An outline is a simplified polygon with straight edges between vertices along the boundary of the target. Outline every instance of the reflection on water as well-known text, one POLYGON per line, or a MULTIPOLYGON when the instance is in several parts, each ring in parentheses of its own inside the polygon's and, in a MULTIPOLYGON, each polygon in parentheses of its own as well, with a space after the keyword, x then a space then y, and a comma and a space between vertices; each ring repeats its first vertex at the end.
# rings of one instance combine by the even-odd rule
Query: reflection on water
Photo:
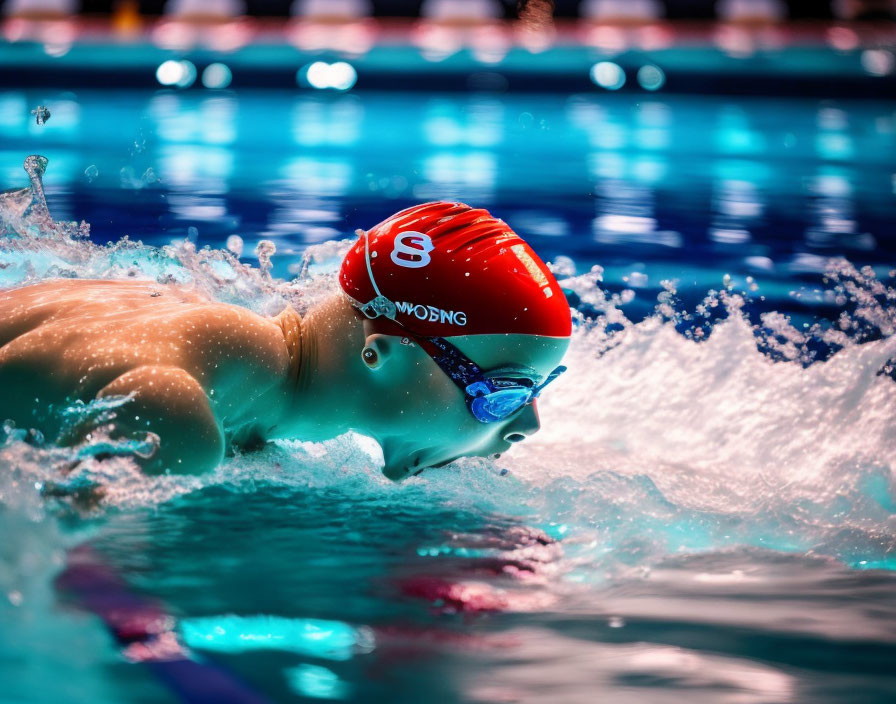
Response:
MULTIPOLYGON (((221 663, 275 701, 291 701, 290 693, 356 701, 418 702, 422 686, 438 702, 562 702, 572 704, 692 701, 696 704, 791 702, 886 702, 892 693, 893 620, 896 615, 892 574, 853 572, 826 558, 784 554, 761 548, 665 556, 649 566, 641 563, 644 548, 622 540, 610 550, 575 533, 601 529, 601 513, 579 513, 572 497, 552 507, 554 517, 566 516, 571 522, 548 526, 562 542, 491 510, 493 497, 507 509, 515 500, 539 501, 530 489, 507 501, 496 492, 503 479, 441 476, 397 492, 362 475, 318 477, 316 487, 278 476, 271 457, 248 459, 264 476, 209 486, 144 513, 124 510, 104 516, 102 533, 91 542, 138 592, 152 595, 177 619, 176 630, 197 659, 221 663), (624 561, 616 570, 595 569, 594 560, 624 561), (466 480, 488 491, 472 494, 466 480)), ((608 507, 633 521, 646 507, 607 486, 601 492, 608 507)), ((134 676, 126 680, 132 697, 153 690, 134 676)), ((278 450, 273 453, 310 477, 316 472, 278 450)), ((563 493, 562 479, 546 493, 563 493)), ((657 526, 675 534, 674 525, 657 526)), ((525 487, 509 486, 512 495, 525 487)))
POLYGON ((428 102, 422 124, 424 140, 427 144, 440 147, 468 147, 485 148, 498 146, 504 137, 505 123, 504 105, 496 99, 483 98, 473 101, 456 101, 445 99, 435 99, 428 102))
POLYGON ((364 114, 363 106, 358 96, 348 95, 326 100, 303 99, 294 101, 291 110, 291 129, 294 143, 302 147, 351 147, 359 141, 364 114))
MULTIPOLYGON (((708 252, 725 257, 736 247, 750 246, 749 256, 787 260, 799 248, 854 256, 894 254, 886 226, 893 208, 892 167, 896 120, 886 103, 801 100, 726 99, 680 96, 577 95, 568 99, 556 96, 448 96, 432 98, 393 94, 323 95, 256 93, 189 94, 160 91, 154 94, 126 93, 112 104, 101 94, 41 96, 54 118, 38 127, 27 113, 38 97, 21 92, 0 93, 1 179, 14 187, 23 153, 48 153, 55 166, 47 187, 96 223, 97 234, 114 240, 124 232, 152 240, 181 236, 194 225, 204 242, 219 242, 231 234, 277 233, 301 245, 363 224, 415 199, 456 198, 495 208, 509 221, 525 224, 550 211, 553 231, 567 233, 567 248, 594 260, 631 256, 626 247, 637 244, 641 260, 708 252), (317 222, 293 217, 293 211, 320 211, 325 216, 317 222), (149 190, 137 198, 121 189, 149 190)), ((520 228, 550 255, 557 243, 540 242, 541 233, 520 228)))
POLYGON ((756 184, 749 181, 728 179, 715 182, 712 209, 715 216, 708 234, 712 240, 725 244, 744 244, 750 240, 750 226, 762 215, 763 205, 759 199, 756 184))
POLYGON ((279 650, 331 660, 346 660, 359 652, 368 652, 374 649, 374 636, 370 629, 355 629, 342 622, 313 619, 290 619, 274 616, 252 617, 220 616, 182 620, 179 626, 183 640, 188 646, 211 651, 242 653, 252 650, 279 650))
POLYGON ((512 631, 506 637, 516 645, 505 656, 498 656, 497 668, 471 684, 468 693, 474 702, 492 702, 524 701, 542 704, 565 702, 586 704, 589 690, 600 700, 600 692, 612 692, 612 704, 640 704, 646 700, 660 704, 681 702, 685 691, 688 701, 697 704, 757 704, 794 702, 794 677, 773 667, 745 660, 738 661, 681 647, 640 643, 617 645, 581 640, 535 628, 512 631))

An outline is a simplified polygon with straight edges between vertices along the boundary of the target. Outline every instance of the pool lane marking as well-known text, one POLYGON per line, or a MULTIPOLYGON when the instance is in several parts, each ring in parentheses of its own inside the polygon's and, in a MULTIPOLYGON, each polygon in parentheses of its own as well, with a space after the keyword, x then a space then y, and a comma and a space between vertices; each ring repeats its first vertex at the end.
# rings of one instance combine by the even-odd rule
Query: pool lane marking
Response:
POLYGON ((221 667, 193 659, 180 642, 174 630, 175 620, 159 603, 141 596, 130 590, 125 580, 103 561, 91 546, 81 545, 68 552, 66 569, 55 580, 56 588, 73 599, 78 605, 100 617, 116 640, 127 660, 144 665, 185 704, 271 704, 270 700, 255 692, 233 674, 221 667))

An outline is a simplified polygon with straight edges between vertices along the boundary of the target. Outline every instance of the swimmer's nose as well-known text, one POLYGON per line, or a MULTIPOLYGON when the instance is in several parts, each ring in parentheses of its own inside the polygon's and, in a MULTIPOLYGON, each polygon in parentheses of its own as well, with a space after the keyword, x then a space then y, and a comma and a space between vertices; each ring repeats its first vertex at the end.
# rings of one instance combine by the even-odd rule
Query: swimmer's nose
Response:
POLYGON ((523 410, 506 429, 503 439, 510 443, 517 443, 522 441, 537 432, 541 427, 535 400, 532 403, 526 406, 523 410))

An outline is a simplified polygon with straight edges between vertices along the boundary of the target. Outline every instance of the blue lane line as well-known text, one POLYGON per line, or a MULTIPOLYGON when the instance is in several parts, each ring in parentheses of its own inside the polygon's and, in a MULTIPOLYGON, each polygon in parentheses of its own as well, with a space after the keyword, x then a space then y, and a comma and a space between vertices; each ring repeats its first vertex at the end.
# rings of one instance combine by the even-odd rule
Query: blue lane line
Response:
POLYGON ((55 581, 56 588, 80 606, 100 617, 130 660, 144 665, 174 694, 185 704, 271 704, 269 700, 254 691, 226 669, 194 659, 180 643, 174 631, 175 620, 160 604, 132 592, 125 581, 88 546, 82 545, 69 552, 67 566, 55 581))

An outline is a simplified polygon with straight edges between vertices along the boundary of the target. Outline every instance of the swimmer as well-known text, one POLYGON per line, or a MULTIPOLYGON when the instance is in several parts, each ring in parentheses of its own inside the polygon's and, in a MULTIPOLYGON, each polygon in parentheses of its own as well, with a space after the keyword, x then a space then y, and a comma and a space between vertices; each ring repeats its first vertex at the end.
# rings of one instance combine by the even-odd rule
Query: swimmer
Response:
POLYGON ((98 429, 89 424, 65 429, 52 412, 76 401, 125 397, 103 429, 113 438, 159 437, 159 446, 151 456, 136 458, 146 472, 198 473, 214 468, 233 449, 251 449, 278 437, 320 442, 351 430, 376 439, 383 449, 386 476, 395 481, 464 456, 499 454, 540 429, 535 397, 565 368, 559 366, 569 342, 572 321, 565 296, 547 267, 518 235, 488 212, 458 203, 432 202, 403 210, 360 235, 340 265, 339 290, 301 316, 290 306, 271 319, 238 306, 214 302, 182 286, 115 280, 53 280, 0 293, 0 419, 11 419, 20 427, 37 429, 60 444, 77 445, 98 429))

